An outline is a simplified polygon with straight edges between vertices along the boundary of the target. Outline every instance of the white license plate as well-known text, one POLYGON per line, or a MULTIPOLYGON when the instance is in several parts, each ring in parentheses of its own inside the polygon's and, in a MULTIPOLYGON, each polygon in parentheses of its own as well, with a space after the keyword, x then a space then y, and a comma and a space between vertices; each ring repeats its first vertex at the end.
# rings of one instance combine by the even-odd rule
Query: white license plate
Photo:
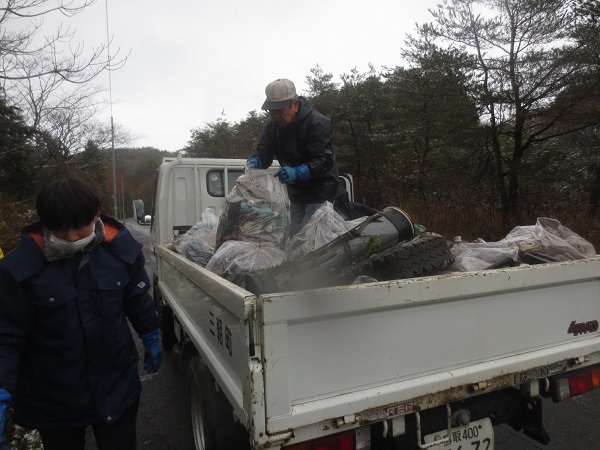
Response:
MULTIPOLYGON (((472 422, 466 426, 454 427, 451 431, 451 442, 436 445, 428 448, 432 450, 494 450, 494 438, 493 427, 489 418, 472 422)), ((424 439, 426 444, 445 438, 449 435, 446 429, 437 433, 426 435, 424 439)))

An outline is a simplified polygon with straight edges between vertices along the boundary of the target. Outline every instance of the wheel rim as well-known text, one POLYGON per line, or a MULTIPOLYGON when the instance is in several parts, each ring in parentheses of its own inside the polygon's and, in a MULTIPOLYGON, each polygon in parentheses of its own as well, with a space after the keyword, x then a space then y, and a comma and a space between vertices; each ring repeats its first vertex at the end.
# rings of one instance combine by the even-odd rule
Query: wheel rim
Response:
POLYGON ((194 441, 197 449, 203 450, 207 450, 206 443, 206 434, 204 419, 204 410, 200 393, 198 386, 198 380, 195 378, 191 388, 190 396, 191 394, 191 415, 194 441))

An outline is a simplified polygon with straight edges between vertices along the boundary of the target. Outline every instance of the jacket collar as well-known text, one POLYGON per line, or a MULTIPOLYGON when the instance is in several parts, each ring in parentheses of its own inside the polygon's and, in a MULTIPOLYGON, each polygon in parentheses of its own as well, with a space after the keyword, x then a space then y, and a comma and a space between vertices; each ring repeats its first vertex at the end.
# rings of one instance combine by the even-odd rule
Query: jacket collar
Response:
POLYGON ((101 215, 101 219, 104 223, 106 235, 106 239, 101 245, 114 256, 129 264, 133 264, 138 257, 142 249, 142 245, 134 239, 124 225, 120 222, 108 216, 101 215))
MULTIPOLYGON (((46 256, 46 247, 44 241, 44 228, 41 222, 37 221, 23 228, 19 245, 0 260, 0 265, 6 270, 19 282, 42 270, 48 262, 46 256)), ((128 231, 121 223, 110 217, 102 215, 101 219, 104 225, 106 239, 99 244, 114 256, 129 264, 133 264, 139 255, 142 245, 133 239, 128 231)))
MULTIPOLYGON (((49 262, 61 259, 69 259, 76 255, 78 252, 69 251, 55 244, 51 239, 52 232, 48 229, 44 229, 43 234, 43 243, 45 250, 45 254, 46 258, 49 262)), ((82 251, 89 252, 95 247, 105 240, 106 238, 105 228, 102 220, 98 220, 95 224, 94 231, 94 237, 82 251)))

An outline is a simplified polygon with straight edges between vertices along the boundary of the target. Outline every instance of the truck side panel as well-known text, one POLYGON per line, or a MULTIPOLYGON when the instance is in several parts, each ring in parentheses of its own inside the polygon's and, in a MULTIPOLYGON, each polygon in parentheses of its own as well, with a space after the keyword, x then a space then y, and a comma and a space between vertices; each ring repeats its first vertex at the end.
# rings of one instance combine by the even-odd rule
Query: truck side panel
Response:
MULTIPOLYGON (((416 279, 300 293, 275 294, 259 298, 262 321, 267 409, 269 431, 276 432, 319 421, 413 399, 432 393, 512 374, 526 372, 535 367, 547 367, 564 360, 597 353, 600 348, 600 332, 596 331, 577 335, 568 332, 572 322, 581 323, 600 319, 600 259, 416 279)), ((552 370, 565 370, 563 364, 552 370)))
POLYGON ((252 337, 249 335, 248 318, 253 312, 253 302, 246 298, 249 293, 204 269, 163 246, 157 246, 162 274, 159 285, 162 295, 172 309, 176 317, 202 358, 213 374, 243 423, 247 423, 251 404, 250 396, 243 394, 251 392, 250 367, 250 357, 252 337))

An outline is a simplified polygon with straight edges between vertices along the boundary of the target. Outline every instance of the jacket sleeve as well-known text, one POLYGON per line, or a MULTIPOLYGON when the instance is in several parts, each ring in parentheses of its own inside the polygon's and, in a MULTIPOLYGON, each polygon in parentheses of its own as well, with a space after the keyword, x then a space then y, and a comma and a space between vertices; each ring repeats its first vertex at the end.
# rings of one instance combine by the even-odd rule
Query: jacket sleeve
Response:
POLYGON ((269 119, 266 124, 261 135, 260 140, 255 152, 255 155, 259 157, 261 161, 263 170, 271 166, 274 160, 275 148, 275 144, 273 134, 271 131, 273 124, 269 121, 272 119, 269 119))
POLYGON ((323 177, 330 172, 334 164, 334 158, 331 134, 332 134, 332 127, 331 123, 328 119, 313 117, 312 120, 307 121, 306 127, 304 131, 306 138, 305 150, 308 156, 308 164, 311 174, 311 178, 316 179, 323 177))
POLYGON ((17 375, 21 352, 24 348, 33 322, 32 307, 26 292, 18 282, 0 265, 0 389, 6 389, 14 398, 17 381, 17 375))
POLYGON ((145 269, 145 259, 141 251, 130 269, 130 281, 125 291, 124 308, 125 313, 138 335, 143 335, 153 331, 159 327, 157 315, 155 310, 154 301, 149 292, 150 286, 149 278, 145 269))

